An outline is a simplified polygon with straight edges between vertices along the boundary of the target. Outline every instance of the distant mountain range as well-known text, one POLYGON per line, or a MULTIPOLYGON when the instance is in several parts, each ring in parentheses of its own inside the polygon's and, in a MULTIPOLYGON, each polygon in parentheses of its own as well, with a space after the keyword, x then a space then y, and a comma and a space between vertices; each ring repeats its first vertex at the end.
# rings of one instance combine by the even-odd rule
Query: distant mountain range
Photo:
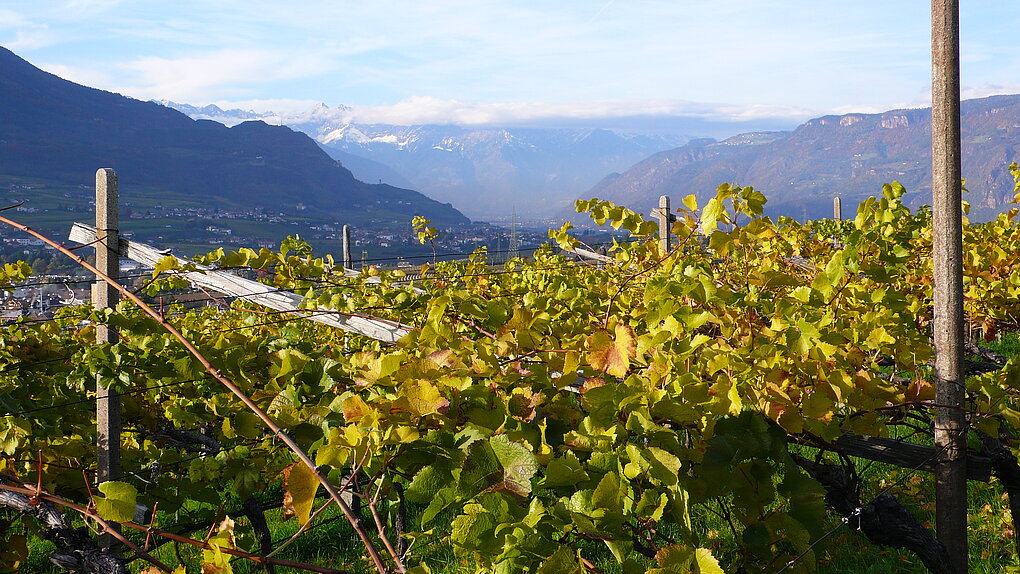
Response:
POLYGON ((508 215, 514 210, 525 216, 553 215, 608 173, 624 169, 653 153, 686 143, 691 137, 679 133, 560 128, 469 128, 429 125, 400 126, 356 123, 351 110, 345 106, 329 107, 321 104, 303 112, 284 114, 270 112, 261 114, 237 109, 224 110, 212 105, 199 107, 163 100, 164 105, 175 108, 194 118, 209 119, 229 125, 258 118, 272 124, 283 124, 312 136, 334 157, 361 179, 411 186, 440 201, 449 202, 473 217, 508 215))
POLYGON ((348 153, 337 147, 329 147, 323 144, 328 134, 349 124, 350 109, 344 106, 331 107, 321 104, 301 113, 283 115, 272 113, 259 113, 237 109, 223 110, 215 105, 196 106, 161 99, 157 103, 179 111, 196 120, 212 120, 230 127, 249 121, 262 121, 270 125, 285 125, 293 129, 304 133, 314 138, 329 155, 339 162, 359 180, 372 183, 386 183, 400 188, 416 189, 415 184, 388 166, 363 156, 348 153))
MULTIPOLYGON (((165 194, 166 201, 176 205, 193 205, 205 208, 267 209, 309 220, 382 225, 407 223, 417 213, 441 223, 467 223, 465 216, 451 206, 437 202, 417 192, 388 185, 362 183, 304 134, 258 121, 249 121, 230 128, 212 121, 196 121, 179 112, 160 105, 74 84, 38 69, 6 49, 0 47, 0 176, 9 181, 46 181, 91 187, 97 167, 113 167, 120 176, 123 202, 132 202, 132 190, 143 188, 165 194)), ((31 191, 24 197, 31 202, 31 191)))
MULTIPOLYGON (((907 187, 912 204, 930 203, 930 109, 819 117, 788 132, 750 132, 720 141, 690 138, 673 132, 643 132, 600 129, 477 128, 358 124, 349 108, 320 105, 301 113, 276 115, 163 102, 144 102, 74 84, 40 70, 0 47, 0 182, 21 195, 37 181, 59 182, 71 186, 90 187, 97 167, 113 167, 119 171, 128 202, 133 189, 144 189, 174 205, 272 210, 299 219, 372 225, 404 224, 417 213, 444 225, 468 221, 457 208, 479 217, 505 216, 515 209, 520 216, 566 215, 572 198, 597 196, 647 212, 664 193, 677 199, 692 192, 705 199, 724 181, 756 186, 769 197, 768 212, 804 218, 829 217, 834 196, 842 197, 846 216, 851 216, 855 202, 879 192, 882 184, 896 179, 907 187), (410 189, 420 189, 438 201, 410 189)), ((1008 164, 1020 157, 1020 96, 998 96, 963 102, 963 166, 975 220, 1001 211, 1014 195, 1008 164)))
MULTIPOLYGON (((653 155, 622 173, 611 174, 582 196, 608 199, 646 212, 656 205, 660 195, 670 195, 676 200, 693 192, 703 199, 712 195, 719 184, 729 181, 756 187, 769 197, 768 212, 803 218, 832 217, 832 197, 841 196, 845 218, 854 216, 857 202, 880 192, 882 184, 896 180, 907 188, 912 205, 931 204, 931 109, 904 109, 875 114, 850 114, 812 119, 791 132, 770 132, 742 134, 722 141, 696 140, 678 148, 653 155)), ((969 192, 963 197, 972 204, 972 219, 986 219, 1003 210, 1014 195, 1009 163, 1020 159, 1020 96, 996 96, 966 101, 962 105, 962 164, 969 192)))

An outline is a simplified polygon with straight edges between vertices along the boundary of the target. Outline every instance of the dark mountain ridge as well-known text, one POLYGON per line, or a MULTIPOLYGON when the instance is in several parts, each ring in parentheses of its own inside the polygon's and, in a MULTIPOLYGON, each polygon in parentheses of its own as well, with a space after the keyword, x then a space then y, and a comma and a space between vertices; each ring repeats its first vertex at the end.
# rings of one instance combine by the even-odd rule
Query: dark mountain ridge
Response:
MULTIPOLYGON (((702 199, 712 195, 719 183, 734 182, 759 188, 769 199, 768 212, 802 218, 831 217, 833 196, 841 196, 846 216, 857 202, 880 191, 882 184, 898 180, 908 189, 911 204, 931 203, 931 109, 904 109, 875 114, 830 115, 810 120, 792 131, 742 134, 722 141, 701 140, 648 157, 622 174, 610 174, 585 195, 608 199, 642 210, 652 209, 660 195, 679 197, 695 192, 702 199)), ((1020 96, 1008 95, 966 101, 962 103, 962 163, 969 193, 965 194, 977 219, 987 218, 1002 210, 1013 198, 1013 179, 1007 167, 1020 156, 1020 96)))
POLYGON ((260 207, 336 221, 391 223, 406 222, 417 213, 444 224, 464 223, 468 220, 449 204, 441 204, 415 191, 358 181, 305 134, 253 120, 228 128, 214 121, 195 121, 174 109, 75 84, 40 70, 0 46, 0 175, 23 177, 90 185, 99 166, 116 168, 125 194, 132 186, 162 189, 176 198, 208 207, 223 205, 260 207))

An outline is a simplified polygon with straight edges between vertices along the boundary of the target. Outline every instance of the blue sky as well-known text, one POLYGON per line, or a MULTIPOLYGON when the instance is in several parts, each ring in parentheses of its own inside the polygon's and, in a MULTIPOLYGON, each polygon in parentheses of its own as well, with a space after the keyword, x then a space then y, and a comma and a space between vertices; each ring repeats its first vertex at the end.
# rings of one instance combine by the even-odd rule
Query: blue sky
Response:
MULTIPOLYGON (((279 111, 306 107, 315 102, 352 106, 361 120, 400 123, 536 123, 557 118, 610 118, 618 116, 689 116, 718 121, 774 120, 792 125, 814 115, 928 105, 930 95, 929 3, 922 0, 537 0, 327 0, 319 1, 209 0, 5 0, 0 6, 0 43, 38 66, 77 82, 139 98, 279 111)), ((962 1, 963 82, 965 97, 1020 92, 1020 12, 996 0, 962 1)))

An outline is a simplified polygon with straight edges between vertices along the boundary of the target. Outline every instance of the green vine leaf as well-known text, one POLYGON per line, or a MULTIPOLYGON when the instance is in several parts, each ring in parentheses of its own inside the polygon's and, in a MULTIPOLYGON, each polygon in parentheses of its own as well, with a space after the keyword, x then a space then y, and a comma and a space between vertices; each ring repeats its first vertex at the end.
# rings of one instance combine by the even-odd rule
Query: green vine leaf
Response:
POLYGON ((95 499, 97 513, 105 520, 117 522, 128 522, 133 520, 135 515, 138 491, 134 486, 128 483, 116 481, 109 481, 98 484, 98 490, 106 496, 95 499))

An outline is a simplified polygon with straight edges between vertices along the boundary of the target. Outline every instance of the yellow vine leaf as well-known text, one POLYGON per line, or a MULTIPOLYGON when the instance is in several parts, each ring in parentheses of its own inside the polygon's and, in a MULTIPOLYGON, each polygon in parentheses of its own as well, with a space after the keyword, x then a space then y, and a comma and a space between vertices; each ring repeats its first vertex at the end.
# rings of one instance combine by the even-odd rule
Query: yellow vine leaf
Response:
POLYGON ((308 521, 314 503, 314 499, 319 483, 314 473, 305 465, 298 462, 290 465, 283 470, 284 482, 284 515, 286 520, 294 516, 303 524, 308 521))
POLYGON ((234 536, 234 522, 231 518, 227 517, 219 524, 217 533, 206 541, 212 547, 203 551, 202 574, 232 574, 232 568, 230 562, 230 555, 222 551, 223 548, 232 549, 237 548, 234 536))

